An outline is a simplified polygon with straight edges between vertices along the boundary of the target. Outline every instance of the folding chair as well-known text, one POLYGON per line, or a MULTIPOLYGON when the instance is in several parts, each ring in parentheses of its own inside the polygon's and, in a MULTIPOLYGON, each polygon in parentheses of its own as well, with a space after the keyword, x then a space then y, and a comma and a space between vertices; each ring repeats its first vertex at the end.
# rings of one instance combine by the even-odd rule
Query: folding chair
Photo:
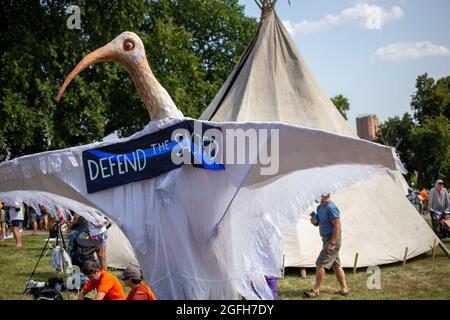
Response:
POLYGON ((46 253, 45 251, 44 257, 48 255, 47 254, 55 248, 57 244, 57 239, 55 238, 47 238, 43 241, 47 242, 46 253))

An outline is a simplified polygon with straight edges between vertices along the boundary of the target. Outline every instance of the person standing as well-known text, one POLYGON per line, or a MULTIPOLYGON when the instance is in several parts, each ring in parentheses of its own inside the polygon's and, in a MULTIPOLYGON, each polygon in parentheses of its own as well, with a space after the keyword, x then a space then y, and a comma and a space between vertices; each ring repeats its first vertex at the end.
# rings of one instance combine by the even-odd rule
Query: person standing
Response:
POLYGON ((6 237, 6 212, 4 206, 2 202, 0 202, 0 241, 4 241, 6 237))
POLYGON ((39 204, 39 209, 41 213, 40 225, 40 229, 44 231, 48 231, 48 210, 43 206, 39 204))
POLYGON ((35 209, 31 206, 27 206, 27 211, 28 221, 31 222, 32 231, 32 235, 36 237, 38 233, 37 232, 38 227, 37 222, 37 213, 35 209))
POLYGON ((21 201, 17 201, 12 205, 10 206, 9 213, 10 218, 12 227, 12 231, 16 240, 16 247, 20 248, 22 246, 20 230, 21 224, 23 220, 22 205, 21 201))
POLYGON ((143 278, 141 270, 135 266, 128 266, 122 274, 118 276, 118 279, 123 280, 126 286, 132 288, 127 297, 126 300, 156 300, 156 298, 150 287, 143 282, 143 278))
POLYGON ((72 219, 68 224, 69 242, 70 254, 71 258, 74 254, 74 252, 75 240, 78 238, 82 238, 86 239, 88 238, 89 230, 89 223, 86 219, 75 212, 72 212, 72 219))
POLYGON ((101 270, 108 270, 107 266, 106 255, 106 251, 107 229, 107 224, 106 219, 104 222, 98 225, 94 225, 93 223, 89 223, 89 239, 98 241, 99 245, 98 246, 99 250, 97 254, 98 256, 99 261, 101 270))
POLYGON ((420 190, 420 194, 423 200, 423 214, 425 214, 425 210, 429 209, 428 208, 428 194, 425 188, 423 188, 421 192, 420 190))
POLYGON ((431 189, 430 194, 429 192, 428 208, 429 210, 433 210, 440 214, 442 217, 442 213, 446 210, 450 208, 449 201, 449 196, 448 191, 444 188, 444 184, 443 180, 439 179, 435 182, 435 187, 431 189))
POLYGON ((339 210, 331 200, 330 194, 328 193, 322 195, 320 204, 317 209, 317 215, 310 220, 312 224, 319 227, 320 234, 322 238, 323 248, 318 257, 316 263, 316 279, 314 288, 304 293, 306 297, 311 298, 319 296, 320 292, 320 287, 326 273, 325 269, 333 269, 341 288, 339 292, 342 296, 349 296, 349 291, 346 282, 345 273, 340 263, 339 253, 341 245, 341 227, 340 214, 339 210))

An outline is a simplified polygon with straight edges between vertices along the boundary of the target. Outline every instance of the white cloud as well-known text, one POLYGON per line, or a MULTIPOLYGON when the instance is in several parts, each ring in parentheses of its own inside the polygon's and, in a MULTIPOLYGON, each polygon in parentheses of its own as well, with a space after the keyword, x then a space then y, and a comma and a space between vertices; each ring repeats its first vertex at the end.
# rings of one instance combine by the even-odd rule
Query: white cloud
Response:
POLYGON ((371 59, 372 62, 381 61, 391 61, 412 60, 419 59, 427 57, 444 56, 450 56, 450 50, 446 47, 433 44, 428 41, 424 42, 409 43, 403 42, 395 43, 388 46, 379 48, 374 54, 371 59))
POLYGON ((304 20, 298 23, 293 23, 288 20, 283 21, 289 33, 293 36, 321 31, 329 28, 333 28, 348 25, 357 25, 370 30, 377 30, 382 28, 389 21, 401 19, 404 14, 403 10, 398 6, 391 7, 390 9, 386 9, 380 6, 366 3, 357 3, 352 7, 345 9, 340 13, 336 15, 330 14, 319 20, 313 21, 304 20))

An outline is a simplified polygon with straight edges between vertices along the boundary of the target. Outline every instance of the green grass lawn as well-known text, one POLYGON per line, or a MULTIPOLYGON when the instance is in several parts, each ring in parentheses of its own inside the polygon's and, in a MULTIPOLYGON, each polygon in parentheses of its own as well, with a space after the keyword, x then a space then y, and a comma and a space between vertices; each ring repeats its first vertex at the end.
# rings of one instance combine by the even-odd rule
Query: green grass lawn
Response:
MULTIPOLYGON (((360 268, 354 275, 351 269, 345 270, 346 274, 347 282, 352 294, 350 298, 342 297, 336 293, 339 289, 338 283, 333 273, 327 273, 321 289, 320 299, 327 300, 352 299, 365 300, 427 300, 450 299, 450 260, 439 247, 436 250, 435 260, 433 260, 431 251, 408 261, 405 267, 402 263, 381 266, 381 289, 368 289, 367 284, 368 278, 373 274, 367 273, 367 268, 360 268)), ((299 269, 287 269, 284 278, 279 281, 280 298, 284 300, 297 300, 304 299, 303 292, 312 288, 315 281, 315 269, 308 269, 307 278, 303 280, 299 275, 299 269)), ((447 248, 450 249, 450 240, 443 241, 447 248)), ((429 217, 425 219, 431 227, 431 221, 429 217)))
MULTIPOLYGON (((367 282, 371 274, 367 272, 367 268, 361 268, 354 274, 352 269, 346 270, 346 274, 348 285, 352 293, 351 298, 344 298, 337 294, 339 287, 338 283, 333 273, 327 273, 325 280, 321 289, 320 299, 328 300, 347 299, 370 300, 417 300, 415 299, 425 300, 450 299, 450 259, 443 253, 441 249, 437 248, 435 260, 432 259, 431 251, 413 259, 409 260, 405 266, 400 263, 383 266, 381 268, 381 289, 367 289, 367 282)), ((315 278, 315 269, 308 269, 307 278, 303 280, 299 275, 299 269, 287 269, 285 277, 279 281, 280 298, 284 300, 296 300, 303 299, 303 291, 311 289, 314 284, 315 278)), ((450 250, 450 241, 446 241, 445 244, 450 250)))
MULTIPOLYGON (((15 247, 15 239, 10 239, 0 242, 0 300, 34 300, 31 295, 22 294, 26 284, 36 264, 45 244, 46 235, 39 235, 37 236, 28 236, 22 237, 23 247, 19 249, 15 247)), ((42 258, 34 275, 32 280, 45 282, 50 278, 57 276, 63 278, 63 273, 57 274, 51 265, 51 250, 46 256, 42 258)), ((64 299, 68 300, 77 298, 77 293, 64 291, 62 295, 64 299)), ((125 288, 125 292, 128 293, 129 288, 126 288, 122 282, 122 286, 125 288)), ((91 297, 95 294, 91 292, 87 297, 91 297)), ((117 271, 112 273, 117 275, 121 273, 117 271)))
MULTIPOLYGON (((381 267, 381 290, 368 290, 366 283, 370 274, 366 273, 366 268, 362 268, 354 275, 351 270, 346 270, 348 283, 352 293, 351 299, 450 299, 450 261, 438 247, 435 260, 432 259, 430 252, 409 261, 404 268, 401 263, 381 267)), ((23 236, 23 248, 16 250, 14 239, 9 239, 4 242, 0 242, 0 300, 32 300, 31 296, 22 294, 25 285, 35 265, 44 245, 45 236, 23 236)), ((310 269, 305 280, 298 276, 298 269, 288 269, 284 279, 279 280, 280 298, 284 300, 303 299, 302 295, 303 291, 310 289, 314 282, 314 270, 310 269)), ((321 293, 320 299, 349 299, 337 296, 338 284, 333 274, 327 274, 321 293)), ((50 259, 50 252, 40 263, 33 279, 37 281, 46 281, 50 278, 57 276, 51 266, 50 259)), ((63 292, 63 299, 76 299, 76 293, 63 292)), ((446 241, 446 245, 450 250, 450 241, 446 241)), ((112 272, 116 275, 120 272, 112 272)))

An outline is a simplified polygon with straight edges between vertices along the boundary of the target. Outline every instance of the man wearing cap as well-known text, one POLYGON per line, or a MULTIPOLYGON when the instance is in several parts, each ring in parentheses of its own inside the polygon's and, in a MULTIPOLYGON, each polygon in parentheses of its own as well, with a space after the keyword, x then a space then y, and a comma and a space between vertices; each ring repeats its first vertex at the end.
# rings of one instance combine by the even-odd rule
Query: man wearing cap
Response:
POLYGON ((328 193, 322 195, 320 204, 317 209, 317 215, 311 219, 311 223, 315 226, 318 226, 323 243, 323 248, 316 262, 316 280, 314 288, 305 292, 305 296, 310 298, 319 296, 321 283, 325 275, 325 269, 333 269, 333 270, 342 289, 338 292, 343 296, 349 296, 349 291, 347 287, 344 270, 342 268, 340 264, 339 253, 341 245, 341 229, 340 214, 339 210, 330 198, 330 194, 328 193))
POLYGON ((448 191, 444 188, 444 184, 443 180, 439 179, 435 182, 435 187, 431 189, 430 194, 429 192, 428 208, 429 210, 433 210, 441 214, 447 209, 449 209, 449 196, 448 191))
POLYGON ((119 279, 124 281, 126 286, 130 287, 131 289, 126 299, 127 300, 156 300, 156 298, 149 286, 142 282, 143 278, 141 270, 137 267, 133 266, 129 266, 122 274, 118 276, 119 279))

